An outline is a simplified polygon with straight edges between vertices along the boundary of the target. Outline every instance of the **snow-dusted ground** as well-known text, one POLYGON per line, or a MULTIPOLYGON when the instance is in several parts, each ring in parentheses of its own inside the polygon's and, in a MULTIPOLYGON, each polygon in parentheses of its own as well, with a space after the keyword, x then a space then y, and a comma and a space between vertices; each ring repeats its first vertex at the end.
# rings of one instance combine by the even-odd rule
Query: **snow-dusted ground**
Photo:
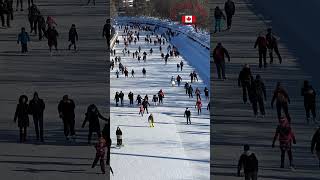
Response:
MULTIPOLYGON (((209 112, 205 109, 209 101, 205 100, 203 90, 206 84, 202 79, 202 74, 192 67, 190 64, 197 64, 190 54, 197 54, 200 50, 193 48, 189 48, 193 44, 186 43, 184 47, 190 49, 184 52, 183 47, 179 49, 183 57, 189 57, 188 61, 182 58, 169 58, 167 66, 161 58, 158 45, 148 44, 144 43, 145 32, 140 32, 140 43, 129 45, 130 55, 123 57, 122 50, 124 47, 123 40, 121 36, 122 31, 118 31, 119 35, 120 45, 116 45, 117 56, 121 56, 121 63, 128 68, 129 73, 133 68, 135 71, 135 77, 126 78, 122 75, 117 79, 115 73, 118 66, 111 72, 110 80, 111 114, 111 136, 113 143, 111 151, 111 164, 115 173, 111 179, 122 180, 176 180, 188 179, 201 180, 209 180, 210 138, 210 125, 209 112), (202 114, 198 116, 194 107, 196 98, 188 98, 183 87, 185 82, 190 80, 189 73, 195 70, 200 73, 199 81, 192 84, 194 91, 198 86, 202 92, 203 105, 202 114), (134 99, 139 94, 143 97, 148 93, 150 105, 149 112, 153 114, 155 119, 155 128, 149 128, 147 120, 148 114, 142 117, 138 114, 139 110, 138 106, 130 107, 127 96, 130 91, 134 93, 134 99), (147 62, 140 62, 132 58, 132 52, 138 49, 139 44, 143 51, 148 53, 151 46, 155 52, 151 55, 147 55, 147 62), (151 102, 152 96, 157 93, 161 88, 165 92, 164 104, 159 106, 154 106, 151 102), (124 107, 115 107, 114 95, 116 91, 123 91, 125 95, 124 107), (118 125, 122 129, 124 146, 119 149, 116 146, 116 139, 115 132, 118 125), (172 87, 170 83, 171 76, 177 77, 178 73, 183 79, 181 87, 172 87), (183 115, 186 107, 191 108, 192 118, 192 125, 186 125, 186 121, 183 115), (184 66, 183 71, 178 71, 176 66, 181 60, 184 61, 184 66), (147 71, 147 77, 143 78, 141 73, 143 66, 147 71)), ((180 42, 184 39, 173 39, 173 42, 180 42)), ((168 43, 162 48, 165 52, 168 43)), ((206 54, 202 54, 204 59, 206 54)))

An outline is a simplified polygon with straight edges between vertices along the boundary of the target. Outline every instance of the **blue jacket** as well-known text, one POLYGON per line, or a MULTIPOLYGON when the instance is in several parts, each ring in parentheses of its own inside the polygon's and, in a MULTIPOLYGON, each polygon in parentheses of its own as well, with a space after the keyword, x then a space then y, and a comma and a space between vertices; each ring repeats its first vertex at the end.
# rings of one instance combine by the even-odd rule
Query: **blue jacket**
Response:
POLYGON ((29 40, 30 42, 30 38, 27 32, 22 32, 18 35, 18 39, 17 43, 21 42, 21 44, 27 44, 28 42, 29 40))

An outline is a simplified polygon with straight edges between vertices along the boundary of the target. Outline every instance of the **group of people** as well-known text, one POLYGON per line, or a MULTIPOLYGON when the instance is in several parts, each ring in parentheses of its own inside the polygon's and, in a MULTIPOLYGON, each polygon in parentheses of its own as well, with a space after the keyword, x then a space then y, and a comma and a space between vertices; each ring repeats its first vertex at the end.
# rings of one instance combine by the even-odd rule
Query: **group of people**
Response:
MULTIPOLYGON (((278 139, 281 154, 280 163, 280 168, 284 168, 285 155, 288 154, 290 168, 294 169, 292 148, 292 144, 296 144, 296 136, 292 127, 293 121, 290 115, 289 104, 291 103, 289 95, 282 83, 278 81, 270 99, 271 108, 276 105, 278 124, 275 129, 275 132, 272 143, 272 147, 275 147, 275 143, 278 139)), ((242 88, 242 100, 244 104, 251 104, 254 116, 258 119, 259 110, 262 118, 266 116, 265 104, 267 100, 267 95, 266 86, 260 74, 253 75, 249 64, 245 64, 241 70, 238 77, 238 86, 242 88)), ((260 31, 253 48, 258 48, 259 62, 259 68, 267 68, 267 54, 269 51, 269 64, 273 64, 274 61, 273 52, 275 52, 281 65, 283 61, 278 48, 278 39, 273 33, 271 28, 268 28, 265 34, 260 31)), ((241 170, 244 169, 245 178, 255 180, 258 176, 258 159, 254 153, 250 151, 250 147, 247 143, 244 147, 244 152, 239 159, 238 168, 238 175, 240 175, 241 170)), ((305 80, 301 90, 301 95, 304 99, 304 106, 306 121, 309 125, 311 118, 315 124, 317 123, 316 116, 316 92, 309 81, 305 80)), ((214 62, 217 69, 218 79, 226 80, 227 79, 225 71, 226 58, 230 62, 231 58, 227 49, 225 49, 220 41, 213 51, 214 62)), ((311 151, 313 154, 315 151, 319 159, 319 168, 320 166, 320 127, 314 134, 311 143, 311 151)), ((231 25, 231 18, 235 11, 234 3, 230 0, 225 3, 225 10, 229 20, 227 29, 230 29, 231 25)), ((215 32, 220 31, 221 21, 225 16, 218 6, 215 10, 216 28, 215 32)))

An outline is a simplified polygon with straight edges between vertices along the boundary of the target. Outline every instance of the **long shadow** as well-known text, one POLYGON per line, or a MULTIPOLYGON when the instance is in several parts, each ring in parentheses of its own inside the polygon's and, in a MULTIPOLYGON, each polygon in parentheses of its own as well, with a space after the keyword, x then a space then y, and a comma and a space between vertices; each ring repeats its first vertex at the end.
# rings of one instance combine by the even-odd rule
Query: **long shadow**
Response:
POLYGON ((6 157, 10 157, 25 158, 34 158, 49 159, 64 159, 79 160, 92 160, 92 158, 75 157, 70 157, 54 156, 44 156, 28 155, 21 155, 5 154, 0 154, 0 156, 6 157))
POLYGON ((40 161, 0 161, 0 163, 5 164, 16 164, 33 165, 53 165, 70 166, 89 166, 92 164, 84 164, 74 163, 60 162, 56 162, 40 161))
POLYGON ((209 163, 211 161, 205 160, 199 160, 195 159, 181 158, 173 157, 159 156, 145 155, 137 154, 121 153, 110 153, 113 154, 117 155, 130 156, 142 157, 149 158, 158 158, 162 159, 175 160, 190 161, 195 162, 205 163, 209 163))
POLYGON ((33 173, 50 172, 64 173, 73 174, 95 174, 97 175, 102 173, 85 172, 85 170, 77 169, 66 170, 62 170, 46 169, 40 169, 30 168, 27 168, 23 169, 17 169, 12 171, 19 172, 26 172, 33 173))

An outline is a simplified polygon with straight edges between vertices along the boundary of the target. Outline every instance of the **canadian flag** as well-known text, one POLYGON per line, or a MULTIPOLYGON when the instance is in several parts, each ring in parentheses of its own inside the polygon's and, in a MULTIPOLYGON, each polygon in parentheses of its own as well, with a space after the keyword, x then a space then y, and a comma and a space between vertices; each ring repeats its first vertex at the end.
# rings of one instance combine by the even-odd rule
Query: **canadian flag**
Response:
POLYGON ((196 21, 196 16, 190 15, 184 15, 186 16, 182 16, 182 23, 187 24, 194 24, 196 21))

